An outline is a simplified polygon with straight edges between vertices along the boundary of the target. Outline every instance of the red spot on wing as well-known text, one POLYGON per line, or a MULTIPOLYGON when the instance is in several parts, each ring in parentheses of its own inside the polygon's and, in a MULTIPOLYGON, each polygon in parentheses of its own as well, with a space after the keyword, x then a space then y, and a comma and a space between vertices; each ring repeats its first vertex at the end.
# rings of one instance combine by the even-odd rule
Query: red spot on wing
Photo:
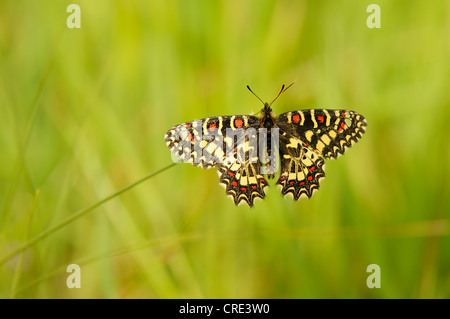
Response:
POLYGON ((229 171, 228 174, 229 176, 233 177, 235 174, 233 172, 229 171))
POLYGON ((186 128, 190 128, 191 126, 191 124, 186 124, 186 128))
POLYGON ((315 166, 312 166, 310 169, 311 172, 315 170, 315 166))
POLYGON ((343 130, 345 128, 345 124, 346 123, 342 122, 341 121, 340 126, 343 130))
POLYGON ((294 115, 292 118, 294 123, 296 123, 296 125, 299 121, 299 115, 294 115))
POLYGON ((243 121, 240 119, 236 119, 235 121, 235 125, 237 128, 241 128, 243 124, 243 121))
POLYGON ((261 183, 265 183, 265 181, 262 177, 260 180, 261 183))
POLYGON ((294 184, 295 181, 290 181, 289 185, 290 183, 291 185, 294 184))
POLYGON ((341 115, 342 116, 344 117, 346 114, 345 112, 342 112, 341 115))
POLYGON ((306 183, 304 182, 300 182, 299 185, 304 185, 306 183))
POLYGON ((312 176, 308 176, 307 180, 308 178, 308 181, 310 181, 312 180, 312 176))
POLYGON ((209 128, 212 132, 213 131, 217 128, 217 124, 216 123, 213 123, 209 124, 209 128))
POLYGON ((324 121, 324 116, 317 116, 317 120, 321 123, 325 122, 324 121))
POLYGON ((252 189, 256 189, 258 187, 255 185, 251 185, 252 189))
POLYGON ((241 187, 240 189, 241 191, 245 191, 248 190, 244 187, 241 187))
POLYGON ((238 185, 236 181, 232 181, 232 185, 235 187, 238 185))

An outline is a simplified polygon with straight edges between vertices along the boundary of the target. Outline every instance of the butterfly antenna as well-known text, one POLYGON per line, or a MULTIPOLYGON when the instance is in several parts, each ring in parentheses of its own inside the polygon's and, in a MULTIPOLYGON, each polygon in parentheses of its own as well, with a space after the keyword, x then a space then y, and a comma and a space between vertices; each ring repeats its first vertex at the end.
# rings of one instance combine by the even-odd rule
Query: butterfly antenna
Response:
POLYGON ((283 84, 281 89, 278 95, 269 103, 269 108, 275 100, 283 93, 295 83, 295 82, 292 83, 288 86, 286 88, 284 84, 283 84))
POLYGON ((265 103, 258 95, 255 95, 257 94, 253 92, 249 86, 248 84, 247 86, 248 90, 258 98, 262 103, 262 104, 266 104, 265 103))

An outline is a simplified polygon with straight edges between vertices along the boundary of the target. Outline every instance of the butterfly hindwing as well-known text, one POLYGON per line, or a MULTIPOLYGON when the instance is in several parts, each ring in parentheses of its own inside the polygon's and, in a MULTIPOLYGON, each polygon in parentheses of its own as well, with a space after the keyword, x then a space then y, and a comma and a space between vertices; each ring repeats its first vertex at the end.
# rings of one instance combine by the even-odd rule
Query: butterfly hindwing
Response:
POLYGON ((323 157, 310 148, 306 143, 299 139, 285 134, 280 139, 280 151, 282 155, 281 162, 281 172, 277 184, 281 186, 281 191, 283 195, 292 194, 294 199, 297 200, 303 195, 309 198, 313 195, 314 190, 318 190, 320 179, 325 178, 324 167, 325 166, 323 157))
POLYGON ((366 128, 367 123, 364 117, 356 112, 348 110, 311 109, 306 110, 287 112, 280 115, 277 122, 278 127, 289 135, 299 138, 301 140, 324 157, 329 159, 337 157, 343 153, 356 142, 360 139, 366 128))
POLYGON ((219 182, 224 185, 227 195, 231 196, 235 204, 238 205, 241 201, 247 203, 251 208, 255 199, 258 198, 264 199, 265 195, 264 188, 268 186, 268 184, 264 177, 260 172, 260 162, 252 163, 248 160, 243 163, 237 163, 239 162, 221 164, 218 168, 219 182))

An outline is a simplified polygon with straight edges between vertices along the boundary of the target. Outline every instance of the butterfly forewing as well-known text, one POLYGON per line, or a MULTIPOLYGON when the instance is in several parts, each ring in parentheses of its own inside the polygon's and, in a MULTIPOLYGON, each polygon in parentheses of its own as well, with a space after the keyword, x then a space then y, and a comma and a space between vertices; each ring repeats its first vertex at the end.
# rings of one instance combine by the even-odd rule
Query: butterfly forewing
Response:
POLYGON ((289 135, 298 138, 327 159, 336 158, 343 153, 356 142, 360 139, 366 128, 367 123, 364 117, 356 112, 348 110, 314 109, 295 111, 283 113, 279 116, 277 122, 278 127, 289 135))
MULTIPOLYGON (((235 116, 222 116, 207 118, 179 124, 171 128, 165 135, 165 140, 167 145, 172 152, 172 156, 175 161, 184 161, 203 168, 209 168, 214 167, 224 162, 229 158, 234 156, 231 152, 235 151, 236 145, 241 145, 240 141, 236 141, 229 133, 235 131, 245 131, 250 128, 256 128, 260 125, 258 117, 243 115, 237 115, 235 116)), ((242 136, 238 134, 235 135, 242 136)))

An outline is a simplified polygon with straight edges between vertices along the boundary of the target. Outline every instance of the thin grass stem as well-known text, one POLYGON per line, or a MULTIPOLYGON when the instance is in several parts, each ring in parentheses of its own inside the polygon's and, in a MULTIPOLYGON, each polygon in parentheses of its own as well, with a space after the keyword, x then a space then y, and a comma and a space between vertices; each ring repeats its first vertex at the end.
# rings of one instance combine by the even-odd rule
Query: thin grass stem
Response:
POLYGON ((25 250, 45 238, 57 231, 70 224, 74 221, 82 217, 91 211, 114 198, 129 190, 133 188, 139 184, 151 178, 176 165, 176 163, 172 163, 156 171, 151 173, 136 181, 126 186, 107 197, 97 202, 92 205, 73 214, 58 224, 42 232, 29 240, 22 245, 13 250, 0 259, 0 265, 4 264, 8 260, 20 252, 25 250))

